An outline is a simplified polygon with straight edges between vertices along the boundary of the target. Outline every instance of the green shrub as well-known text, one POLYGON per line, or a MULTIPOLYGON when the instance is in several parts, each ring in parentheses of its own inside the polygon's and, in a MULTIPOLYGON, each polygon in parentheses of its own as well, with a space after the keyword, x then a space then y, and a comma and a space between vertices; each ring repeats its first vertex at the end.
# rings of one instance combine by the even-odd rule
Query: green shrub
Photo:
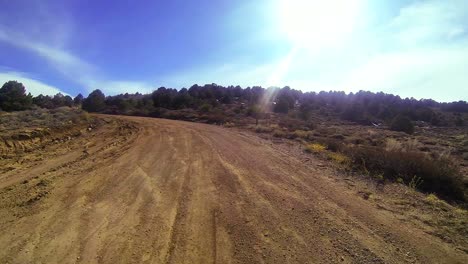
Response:
POLYGON ((206 113, 211 111, 212 109, 212 105, 206 103, 202 105, 201 106, 199 109, 201 112, 206 113))
POLYGON ((392 120, 390 128, 391 128, 391 130, 404 132, 408 134, 410 134, 414 133, 414 126, 411 121, 408 117, 402 115, 398 115, 392 120))

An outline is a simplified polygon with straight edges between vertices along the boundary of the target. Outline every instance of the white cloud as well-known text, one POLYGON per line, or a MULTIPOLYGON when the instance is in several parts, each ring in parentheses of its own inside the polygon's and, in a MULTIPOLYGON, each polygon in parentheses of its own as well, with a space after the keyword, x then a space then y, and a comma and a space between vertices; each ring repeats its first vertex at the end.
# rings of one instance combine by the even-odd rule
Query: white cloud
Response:
POLYGON ((232 85, 239 85, 245 87, 249 86, 264 85, 268 83, 272 75, 275 71, 277 63, 259 65, 241 64, 231 63, 233 64, 227 64, 201 67, 190 69, 161 78, 161 83, 166 86, 176 88, 187 87, 187 88, 194 84, 198 84, 201 85, 214 83, 225 86, 232 85))
MULTIPOLYGON (((71 53, 58 47, 51 46, 37 41, 20 34, 4 29, 0 26, 0 40, 14 46, 33 52, 37 55, 43 57, 47 61, 59 72, 70 80, 78 83, 84 86, 87 91, 90 92, 95 89, 101 89, 105 94, 112 95, 120 93, 133 93, 137 92, 144 93, 148 93, 152 91, 153 87, 145 82, 141 82, 124 80, 111 80, 102 77, 99 69, 90 63, 83 60, 71 53)), ((38 87, 38 83, 34 83, 34 87, 38 87)), ((3 73, 8 75, 10 73, 3 73)))
POLYGON ((4 29, 0 27, 0 41, 8 43, 11 45, 31 51, 45 59, 60 72, 70 78, 77 77, 75 74, 83 73, 90 74, 96 70, 93 66, 70 53, 62 49, 44 44, 12 31, 4 29))
POLYGON ((110 81, 90 80, 85 81, 87 82, 89 89, 87 90, 91 91, 95 89, 100 89, 106 95, 112 95, 130 93, 140 93, 145 94, 150 93, 155 90, 155 87, 143 82, 129 81, 110 81))
POLYGON ((25 74, 20 72, 4 72, 0 74, 0 84, 2 85, 7 82, 12 80, 20 82, 25 86, 27 93, 31 93, 34 97, 40 94, 47 95, 54 95, 58 93, 63 93, 61 94, 68 95, 59 89, 55 87, 46 84, 39 80, 29 77, 25 74))
POLYGON ((396 41, 403 45, 418 48, 427 44, 432 45, 436 43, 443 43, 451 40, 455 37, 461 36, 465 30, 464 28, 467 17, 466 12, 468 11, 466 1, 456 1, 458 0, 446 1, 435 0, 431 1, 417 2, 401 8, 399 13, 388 25, 389 32, 385 32, 393 35, 396 41))

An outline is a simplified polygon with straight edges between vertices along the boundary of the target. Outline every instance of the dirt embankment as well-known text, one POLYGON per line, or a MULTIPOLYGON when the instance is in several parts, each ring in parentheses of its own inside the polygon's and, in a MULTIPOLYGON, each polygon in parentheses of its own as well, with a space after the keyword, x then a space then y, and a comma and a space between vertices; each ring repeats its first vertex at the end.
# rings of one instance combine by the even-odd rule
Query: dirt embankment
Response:
POLYGON ((32 151, 30 155, 43 155, 43 159, 36 162, 28 162, 0 175, 0 262, 5 263, 338 263, 467 263, 468 259, 463 241, 455 244, 429 234, 427 227, 415 222, 402 221, 401 215, 388 208, 383 210, 357 192, 356 184, 344 184, 334 172, 312 157, 305 163, 302 157, 249 134, 214 126, 176 121, 131 117, 114 117, 100 116, 104 123, 102 127, 70 140, 66 148, 50 147, 40 151, 32 151))

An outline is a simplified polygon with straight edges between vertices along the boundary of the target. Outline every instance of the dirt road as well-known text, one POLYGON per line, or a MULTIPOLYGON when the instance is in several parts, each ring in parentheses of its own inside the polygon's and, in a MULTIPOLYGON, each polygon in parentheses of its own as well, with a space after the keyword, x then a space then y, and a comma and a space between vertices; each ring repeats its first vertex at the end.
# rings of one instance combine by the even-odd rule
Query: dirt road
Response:
POLYGON ((467 255, 416 227, 398 220, 391 212, 377 209, 355 193, 338 184, 319 167, 306 166, 298 158, 281 151, 265 141, 238 131, 215 126, 175 121, 132 117, 100 117, 108 120, 106 125, 88 135, 70 142, 65 150, 58 149, 44 160, 29 164, 0 176, 0 263, 468 263, 467 255), (132 121, 132 126, 122 125, 132 121))

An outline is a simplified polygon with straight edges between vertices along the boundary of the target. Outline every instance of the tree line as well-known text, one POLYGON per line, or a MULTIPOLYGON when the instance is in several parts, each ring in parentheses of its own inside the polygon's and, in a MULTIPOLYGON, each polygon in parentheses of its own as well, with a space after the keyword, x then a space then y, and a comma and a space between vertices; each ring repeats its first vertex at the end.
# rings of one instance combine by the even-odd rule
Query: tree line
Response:
POLYGON ((196 84, 188 88, 177 89, 161 87, 149 94, 128 93, 111 96, 107 96, 99 89, 93 91, 85 98, 80 94, 73 98, 67 95, 58 94, 54 96, 47 96, 41 95, 34 97, 27 93, 24 87, 20 82, 10 81, 3 85, 0 91, 0 109, 4 111, 16 111, 29 109, 35 105, 39 107, 51 109, 64 106, 73 107, 80 107, 89 112, 98 112, 102 113, 147 116, 157 116, 162 110, 172 110, 191 109, 201 112, 208 112, 232 106, 237 106, 235 113, 249 115, 260 111, 258 106, 261 102, 269 107, 264 110, 287 115, 307 121, 315 114, 339 118, 343 120, 364 124, 368 124, 391 121, 397 118, 413 121, 424 121, 435 126, 464 125, 463 114, 468 113, 468 105, 466 101, 442 103, 429 99, 417 100, 413 98, 402 98, 398 96, 381 92, 377 93, 362 91, 355 93, 349 93, 333 91, 325 92, 304 92, 287 87, 281 88, 265 88, 258 86, 243 88, 239 86, 230 86, 226 87, 215 84, 208 84, 201 86, 196 84))

